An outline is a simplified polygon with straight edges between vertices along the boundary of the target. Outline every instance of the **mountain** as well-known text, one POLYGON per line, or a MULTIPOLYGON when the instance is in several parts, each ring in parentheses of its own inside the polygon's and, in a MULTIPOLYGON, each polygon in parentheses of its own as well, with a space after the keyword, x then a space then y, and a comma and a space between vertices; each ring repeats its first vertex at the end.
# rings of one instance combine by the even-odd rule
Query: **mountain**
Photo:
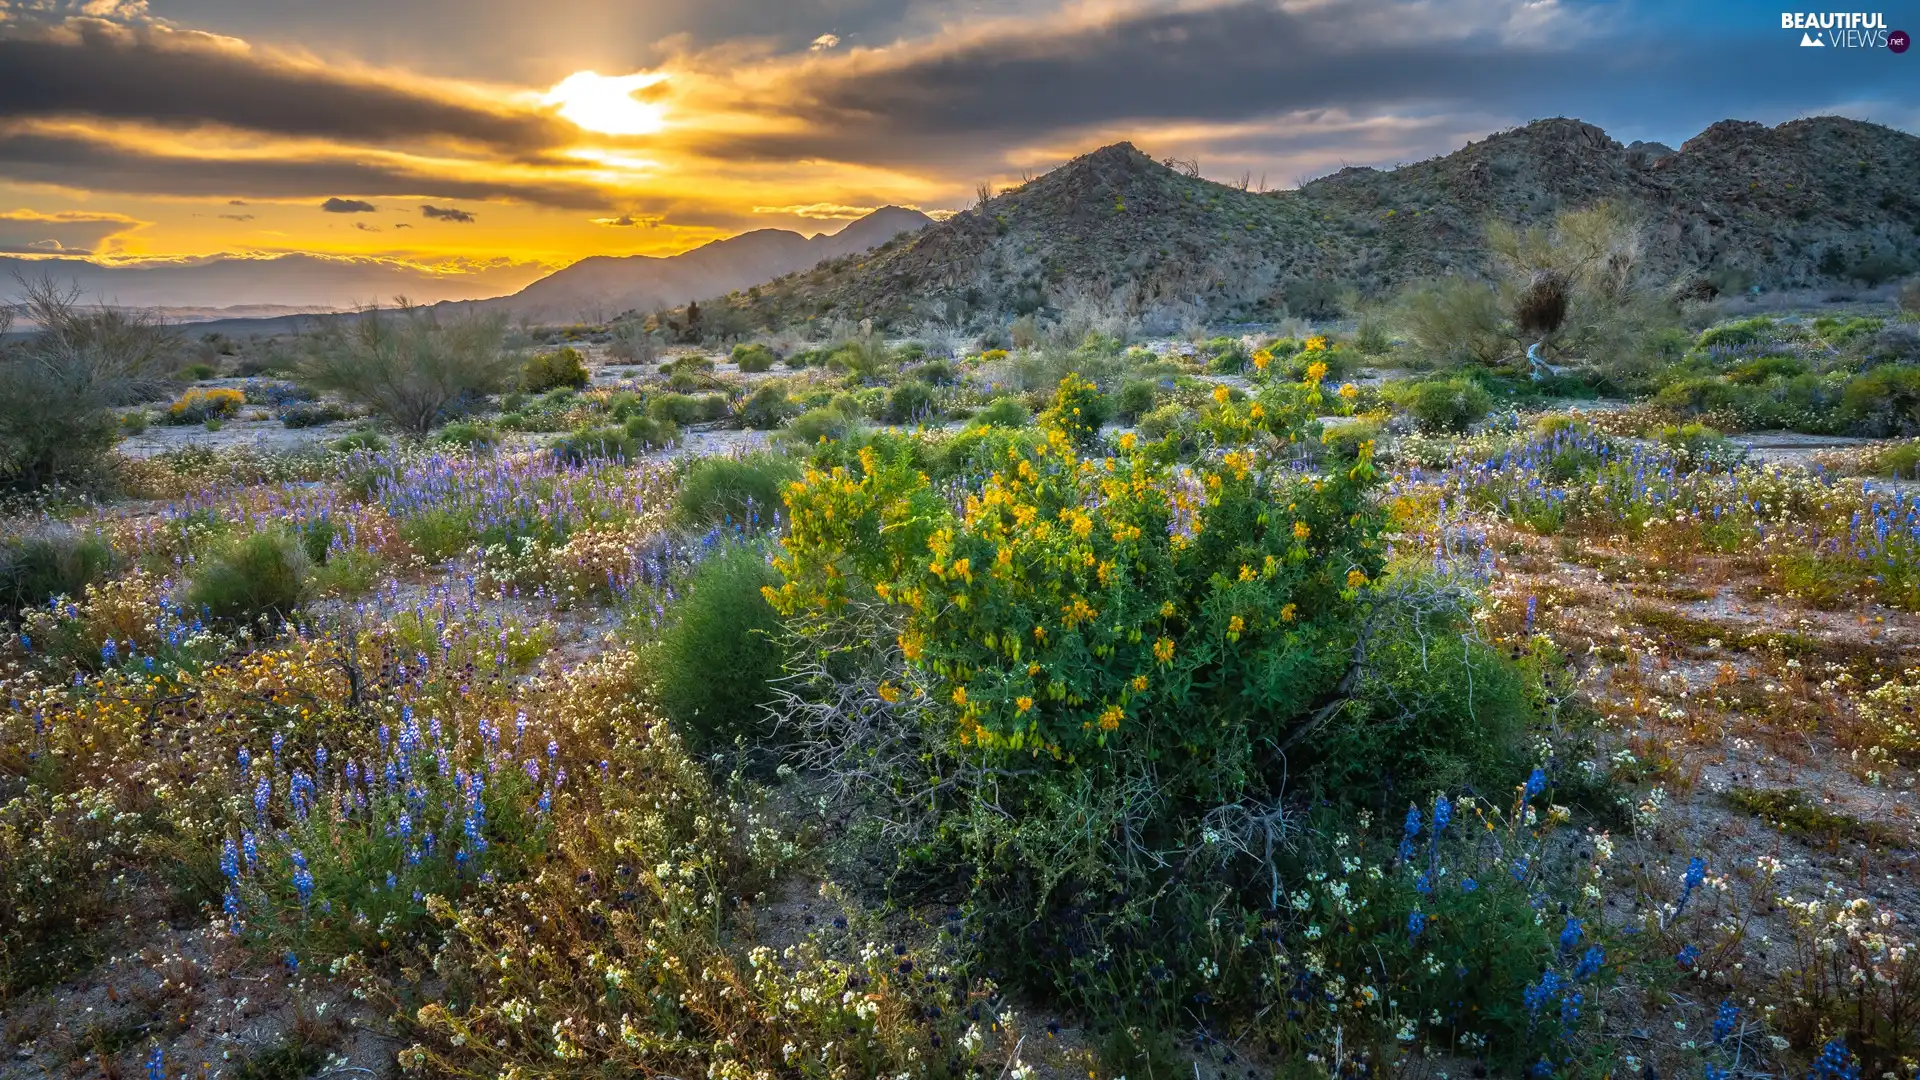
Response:
POLYGON ((584 318, 596 322, 628 310, 647 310, 724 296, 811 267, 824 260, 862 252, 929 224, 933 220, 919 211, 888 205, 854 221, 835 233, 806 237, 788 230, 762 229, 719 240, 674 256, 598 256, 585 258, 496 302, 516 312, 549 318, 584 318))
POLYGON ((976 322, 1043 308, 1129 315, 1172 326, 1187 318, 1261 318, 1286 312, 1320 314, 1347 288, 1374 297, 1435 274, 1484 272, 1490 264, 1483 233, 1488 220, 1545 225, 1560 211, 1614 199, 1635 209, 1646 227, 1643 257, 1662 276, 1771 288, 1829 285, 1869 255, 1920 263, 1920 138, 1879 125, 1823 116, 1777 126, 1723 120, 1675 150, 1654 142, 1622 146, 1597 127, 1570 119, 1549 119, 1497 134, 1447 155, 1391 170, 1347 168, 1289 191, 1258 193, 1209 181, 1154 161, 1126 142, 1096 150, 872 256, 837 258, 733 300, 759 326, 829 315, 896 323, 932 317, 976 322))
POLYGON ((19 277, 30 281, 49 276, 58 284, 79 286, 87 302, 153 309, 179 321, 349 309, 374 301, 387 302, 399 295, 421 304, 496 295, 521 287, 540 272, 540 266, 526 263, 463 267, 451 273, 380 258, 299 254, 263 256, 219 255, 183 261, 162 261, 113 265, 77 258, 0 258, 0 304, 16 298, 19 277))

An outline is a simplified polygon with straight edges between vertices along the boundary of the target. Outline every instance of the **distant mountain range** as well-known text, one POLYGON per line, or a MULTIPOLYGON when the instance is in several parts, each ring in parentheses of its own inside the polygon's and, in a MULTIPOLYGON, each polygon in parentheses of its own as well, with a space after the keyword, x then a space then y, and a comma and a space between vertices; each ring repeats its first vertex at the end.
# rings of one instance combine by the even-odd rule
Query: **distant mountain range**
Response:
POLYGON ((874 211, 834 232, 811 236, 780 229, 757 230, 714 242, 674 256, 592 256, 529 283, 538 269, 524 265, 483 269, 473 274, 441 275, 382 260, 293 254, 270 257, 217 256, 191 262, 107 266, 82 259, 31 259, 0 257, 0 304, 17 294, 16 275, 30 280, 45 276, 80 287, 87 302, 153 309, 176 322, 235 324, 232 329, 247 330, 244 320, 272 320, 250 329, 280 333, 297 326, 297 314, 338 312, 403 296, 412 302, 499 309, 545 321, 600 320, 630 310, 647 310, 717 297, 811 267, 822 260, 864 251, 928 224, 933 219, 916 210, 888 206, 874 211), (474 299, 476 285, 494 289, 491 299, 474 299))
POLYGON ((675 256, 590 256, 526 286, 515 294, 484 303, 541 318, 599 322, 626 311, 680 306, 750 288, 830 259, 865 252, 902 234, 919 230, 934 219, 918 211, 889 205, 855 220, 836 233, 806 237, 788 230, 762 229, 713 242, 675 256))
POLYGON ((732 299, 754 326, 771 327, 815 317, 871 318, 897 326, 927 319, 981 324, 1024 312, 1076 308, 1176 326, 1187 319, 1261 319, 1287 313, 1316 315, 1344 291, 1379 297, 1419 278, 1487 270, 1486 223, 1495 219, 1523 225, 1548 224, 1557 212, 1614 199, 1634 209, 1645 226, 1643 259, 1662 276, 1735 288, 1827 287, 1845 281, 1867 259, 1920 271, 1920 137, 1881 126, 1833 116, 1768 126, 1736 120, 1717 123, 1675 151, 1654 142, 1622 146, 1597 127, 1570 119, 1542 120, 1471 144, 1453 153, 1389 171, 1350 167, 1292 190, 1262 193, 1216 183, 1155 161, 1126 142, 1096 150, 868 258, 832 260, 732 299))

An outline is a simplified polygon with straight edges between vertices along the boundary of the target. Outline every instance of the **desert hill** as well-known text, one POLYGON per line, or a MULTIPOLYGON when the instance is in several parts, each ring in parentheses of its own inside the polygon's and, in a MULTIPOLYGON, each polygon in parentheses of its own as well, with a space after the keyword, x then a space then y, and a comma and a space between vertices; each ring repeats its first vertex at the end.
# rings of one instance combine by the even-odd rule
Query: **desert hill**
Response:
POLYGON ((1614 199, 1636 208, 1646 225, 1646 256, 1657 271, 1676 280, 1712 281, 1725 288, 1783 288, 1836 284, 1869 257, 1920 265, 1920 137, 1845 118, 1821 117, 1777 125, 1723 120, 1674 150, 1656 143, 1619 144, 1599 128, 1572 119, 1549 119, 1497 134, 1447 155, 1391 170, 1347 168, 1293 190, 1259 193, 1213 182, 1153 160, 1127 142, 1104 147, 868 256, 840 257, 731 299, 760 326, 821 317, 874 318, 888 324, 926 318, 975 319, 1083 303, 1174 322, 1186 315, 1212 319, 1314 313, 1346 289, 1377 296, 1433 274, 1480 272, 1488 263, 1482 234, 1488 219, 1543 225, 1561 210, 1614 199))

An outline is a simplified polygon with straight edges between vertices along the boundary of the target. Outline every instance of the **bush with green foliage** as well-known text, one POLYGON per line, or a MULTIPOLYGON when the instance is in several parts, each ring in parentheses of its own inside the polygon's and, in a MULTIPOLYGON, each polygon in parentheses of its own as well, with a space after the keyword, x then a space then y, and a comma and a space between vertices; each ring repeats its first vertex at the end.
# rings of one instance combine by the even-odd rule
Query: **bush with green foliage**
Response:
POLYGON ((1850 379, 1841 392, 1840 411, 1851 429, 1858 433, 1878 437, 1890 437, 1920 434, 1920 368, 1888 365, 1874 368, 1850 379))
POLYGON ((641 449, 663 449, 672 445, 679 437, 680 432, 676 424, 670 420, 661 419, 648 415, 631 415, 620 426, 629 439, 641 449))
POLYGON ((777 436, 782 443, 799 447, 811 447, 824 440, 831 441, 851 439, 864 428, 862 413, 844 403, 837 402, 808 410, 794 418, 779 431, 777 436))
POLYGON ((774 698, 769 685, 781 675, 784 653, 779 640, 780 621, 762 591, 780 580, 758 547, 731 544, 705 557, 670 614, 668 624, 653 649, 660 705, 692 749, 702 754, 723 751, 742 743, 748 748, 764 747, 775 735, 771 714, 762 707, 774 698))
POLYGON ((1499 293, 1492 285, 1459 278, 1450 278, 1413 290, 1402 299, 1399 317, 1412 350, 1423 359, 1442 366, 1495 366, 1516 353, 1512 337, 1506 332, 1499 293))
POLYGON ((916 381, 907 381, 896 385, 888 392, 882 416, 886 422, 894 424, 924 423, 936 418, 934 404, 935 396, 931 387, 924 383, 916 381))
POLYGON ((409 433, 422 434, 505 386, 518 370, 517 358, 504 348, 506 325, 504 315, 471 315, 442 320, 425 311, 410 308, 393 315, 372 308, 351 319, 333 319, 299 340, 302 355, 296 367, 296 378, 307 387, 328 392, 383 417, 409 433))
POLYGON ((743 373, 761 373, 771 370, 777 358, 773 352, 767 345, 759 343, 742 343, 734 346, 729 357, 743 373))
POLYGON ((743 523, 756 516, 764 519, 783 509, 785 489, 802 475, 798 463, 783 454, 761 452, 735 457, 725 456, 701 457, 688 467, 675 508, 676 518, 690 527, 703 528, 727 522, 743 523))
POLYGON ((1029 423, 1031 416, 1024 404, 1015 396, 1001 396, 993 399, 969 419, 969 426, 1022 427, 1029 423))
POLYGON ((754 430, 773 430, 778 428, 798 411, 784 386, 776 383, 765 383, 737 404, 735 415, 742 427, 754 430))
MULTIPOLYGON (((562 460, 576 464, 599 459, 613 459, 634 460, 643 454, 646 448, 641 441, 633 437, 624 426, 608 426, 581 430, 560 437, 551 444, 551 451, 562 460)), ((629 422, 652 422, 645 418, 633 418, 629 422)))
POLYGON ((321 426, 345 420, 348 414, 338 405, 328 402, 297 402, 282 409, 279 417, 283 425, 290 429, 302 429, 321 426))
POLYGON ((1070 371, 1059 383, 1050 406, 1039 418, 1041 425, 1062 432, 1076 447, 1087 448, 1097 443, 1100 429, 1106 424, 1112 413, 1111 402, 1092 382, 1070 371))
POLYGON ((311 560, 300 537, 279 530, 258 532, 230 539, 202 559, 187 589, 188 606, 206 611, 214 617, 247 623, 259 618, 282 619, 289 617, 305 599, 311 560))
POLYGON ((522 366, 520 384, 525 392, 538 394, 564 387, 579 389, 587 386, 591 379, 579 351, 569 346, 552 352, 540 353, 528 357, 522 366))
POLYGON ((499 444, 501 437, 498 430, 487 424, 468 420, 461 420, 445 425, 434 435, 437 442, 479 452, 491 451, 499 444))
POLYGON ((1122 384, 1114 400, 1114 415, 1122 422, 1130 425, 1137 424, 1140 418, 1154 409, 1158 402, 1159 387, 1156 381, 1146 379, 1132 379, 1122 384))
POLYGON ((1493 405, 1492 395, 1477 381, 1464 375, 1399 384, 1389 388, 1387 397, 1410 415, 1421 430, 1433 432, 1463 432, 1487 416, 1493 405))
POLYGON ((23 313, 37 330, 14 341, 7 337, 14 306, 0 306, 0 486, 30 488, 56 481, 97 479, 120 430, 113 408, 149 399, 162 385, 175 342, 169 332, 153 318, 127 309, 82 307, 78 290, 62 290, 49 278, 24 283, 23 313))
POLYGON ((10 620, 24 608, 38 607, 58 596, 79 597, 87 585, 104 579, 115 567, 116 559, 110 543, 101 535, 77 531, 64 525, 52 525, 42 529, 0 538, 0 619, 10 620))

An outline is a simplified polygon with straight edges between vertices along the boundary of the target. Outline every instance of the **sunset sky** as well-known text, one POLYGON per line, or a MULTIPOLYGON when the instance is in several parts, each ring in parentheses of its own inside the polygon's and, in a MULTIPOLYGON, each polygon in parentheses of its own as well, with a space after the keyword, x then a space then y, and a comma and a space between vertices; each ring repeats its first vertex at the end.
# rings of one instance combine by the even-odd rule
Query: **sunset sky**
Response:
POLYGON ((299 252, 388 262, 455 276, 471 295, 495 295, 586 254, 668 254, 758 226, 821 232, 888 202, 933 210, 964 207, 981 181, 1009 182, 1121 137, 1157 156, 1197 157, 1206 175, 1287 186, 1346 164, 1390 165, 1450 151, 1469 139, 1545 115, 1579 116, 1623 139, 1683 140, 1718 118, 1777 121, 1830 111, 1920 131, 1920 53, 1799 49, 1774 8, 1747 3, 1233 0, 1227 2, 791 0, 0 0, 0 252, 144 261, 299 252))

